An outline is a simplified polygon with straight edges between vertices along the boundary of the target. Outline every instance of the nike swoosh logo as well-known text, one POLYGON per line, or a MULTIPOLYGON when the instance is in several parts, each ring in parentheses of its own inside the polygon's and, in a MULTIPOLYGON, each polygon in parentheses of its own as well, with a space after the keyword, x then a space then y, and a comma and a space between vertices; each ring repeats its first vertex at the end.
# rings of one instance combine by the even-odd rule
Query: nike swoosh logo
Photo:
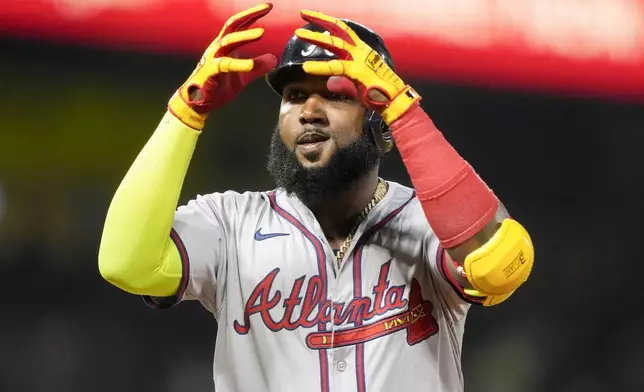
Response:
POLYGON ((289 233, 269 233, 265 234, 261 233, 261 228, 255 232, 255 234, 254 239, 257 241, 261 241, 272 238, 277 237, 284 236, 288 236, 291 234, 289 233))

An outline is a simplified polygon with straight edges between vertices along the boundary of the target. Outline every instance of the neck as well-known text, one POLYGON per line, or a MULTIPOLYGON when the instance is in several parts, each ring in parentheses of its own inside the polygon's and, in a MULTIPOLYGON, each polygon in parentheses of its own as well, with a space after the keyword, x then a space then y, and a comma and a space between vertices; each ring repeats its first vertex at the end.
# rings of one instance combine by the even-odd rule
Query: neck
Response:
POLYGON ((371 201, 378 184, 378 169, 372 171, 365 177, 357 182, 353 188, 344 193, 337 195, 333 199, 321 202, 313 206, 308 206, 314 214, 326 236, 332 246, 343 241, 348 235, 358 216, 371 201))

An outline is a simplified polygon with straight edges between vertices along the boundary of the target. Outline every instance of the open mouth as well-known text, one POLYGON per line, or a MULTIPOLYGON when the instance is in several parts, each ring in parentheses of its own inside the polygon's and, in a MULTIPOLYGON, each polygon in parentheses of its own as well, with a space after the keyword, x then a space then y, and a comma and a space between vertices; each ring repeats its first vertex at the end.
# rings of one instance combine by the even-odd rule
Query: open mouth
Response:
POLYGON ((307 132, 298 138, 297 143, 299 145, 309 145, 321 143, 326 141, 329 140, 329 136, 327 136, 317 132, 307 132))
POLYGON ((299 137, 297 141, 297 146, 301 153, 302 153, 310 159, 319 154, 325 143, 330 140, 330 136, 317 132, 307 132, 299 137))

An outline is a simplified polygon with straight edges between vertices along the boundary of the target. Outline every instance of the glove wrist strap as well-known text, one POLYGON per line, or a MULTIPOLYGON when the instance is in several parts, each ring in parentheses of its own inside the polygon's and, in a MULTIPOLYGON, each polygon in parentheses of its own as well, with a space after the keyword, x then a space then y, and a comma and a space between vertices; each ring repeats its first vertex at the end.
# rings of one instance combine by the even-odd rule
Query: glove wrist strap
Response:
POLYGON ((397 120, 416 102, 420 101, 421 97, 412 87, 408 85, 396 96, 393 99, 386 108, 382 111, 381 115, 386 124, 390 125, 397 120))
POLYGON ((182 122, 191 128, 200 131, 204 128, 207 117, 207 114, 200 114, 194 111, 192 107, 181 97, 180 92, 176 92, 170 100, 168 106, 168 110, 182 122))

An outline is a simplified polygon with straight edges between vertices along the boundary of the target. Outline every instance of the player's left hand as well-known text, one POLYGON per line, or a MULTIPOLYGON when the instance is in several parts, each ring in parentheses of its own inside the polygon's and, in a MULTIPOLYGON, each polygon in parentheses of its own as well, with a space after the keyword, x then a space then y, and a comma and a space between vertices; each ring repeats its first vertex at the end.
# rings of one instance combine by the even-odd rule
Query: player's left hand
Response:
POLYGON ((325 34, 304 29, 298 29, 294 32, 300 39, 330 51, 339 58, 327 61, 308 61, 303 64, 304 71, 309 74, 324 76, 330 76, 327 86, 330 91, 355 98, 361 100, 365 106, 379 112, 387 125, 391 125, 420 100, 419 94, 411 87, 405 84, 383 60, 379 54, 359 38, 355 32, 342 20, 317 12, 303 9, 300 14, 303 19, 324 29, 331 34, 325 34))

